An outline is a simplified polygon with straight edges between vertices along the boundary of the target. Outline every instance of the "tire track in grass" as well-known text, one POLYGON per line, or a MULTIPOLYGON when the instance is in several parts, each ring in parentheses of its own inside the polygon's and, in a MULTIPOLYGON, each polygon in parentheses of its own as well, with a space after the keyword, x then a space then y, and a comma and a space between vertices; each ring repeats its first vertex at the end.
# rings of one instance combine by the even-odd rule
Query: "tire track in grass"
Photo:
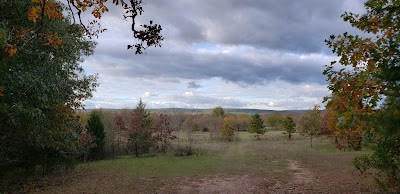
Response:
POLYGON ((241 138, 232 142, 229 142, 229 146, 226 151, 222 155, 220 160, 220 164, 222 168, 227 170, 229 172, 243 172, 247 166, 246 161, 246 156, 250 150, 248 150, 248 145, 250 142, 247 136, 243 136, 238 137, 241 138))
POLYGON ((293 175, 294 180, 284 185, 278 182, 272 189, 271 187, 271 193, 312 193, 313 187, 312 188, 313 182, 313 177, 312 172, 307 169, 300 166, 300 162, 296 160, 287 160, 288 162, 288 166, 287 168, 293 175))

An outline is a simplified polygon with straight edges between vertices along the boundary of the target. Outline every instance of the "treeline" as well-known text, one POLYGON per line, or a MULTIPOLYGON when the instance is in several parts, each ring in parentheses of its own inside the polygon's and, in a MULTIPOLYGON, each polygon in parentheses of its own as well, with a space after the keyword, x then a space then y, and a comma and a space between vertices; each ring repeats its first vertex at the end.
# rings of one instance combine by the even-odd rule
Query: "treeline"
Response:
POLYGON ((280 131, 284 131, 283 135, 287 135, 289 139, 292 133, 298 132, 312 139, 319 135, 332 135, 334 130, 330 121, 329 111, 320 111, 318 106, 311 110, 301 114, 283 114, 279 113, 269 114, 236 114, 226 113, 222 107, 217 107, 209 114, 168 114, 152 113, 145 108, 145 103, 140 101, 134 110, 125 109, 117 111, 111 110, 92 110, 91 114, 83 112, 78 114, 87 121, 87 134, 83 135, 87 138, 85 145, 84 153, 81 157, 82 161, 109 158, 114 158, 119 155, 130 155, 138 157, 145 155, 153 155, 159 153, 166 153, 170 151, 176 152, 177 155, 188 155, 193 154, 192 144, 193 138, 193 133, 198 131, 207 132, 210 140, 222 140, 233 141, 235 138, 235 133, 241 131, 247 131, 251 133, 255 133, 257 138, 260 139, 259 135, 271 130, 280 131), (174 131, 182 131, 186 136, 188 144, 183 147, 171 147, 171 140, 175 139, 174 131), (102 126, 101 133, 95 132, 96 130, 91 129, 93 119, 98 117, 102 126), (100 143, 97 139, 101 139, 100 143))

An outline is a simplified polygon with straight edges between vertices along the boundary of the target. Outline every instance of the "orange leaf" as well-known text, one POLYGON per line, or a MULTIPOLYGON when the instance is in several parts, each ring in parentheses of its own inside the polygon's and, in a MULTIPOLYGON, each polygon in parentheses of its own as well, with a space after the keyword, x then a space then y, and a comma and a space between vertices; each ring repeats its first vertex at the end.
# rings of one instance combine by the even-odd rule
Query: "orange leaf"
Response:
POLYGON ((16 54, 17 50, 17 48, 15 44, 14 45, 8 44, 5 46, 5 52, 7 53, 8 57, 11 57, 16 54))
POLYGON ((40 19, 40 10, 41 8, 37 6, 33 6, 35 7, 31 7, 28 12, 28 18, 29 20, 34 22, 35 24, 37 20, 39 17, 40 19))

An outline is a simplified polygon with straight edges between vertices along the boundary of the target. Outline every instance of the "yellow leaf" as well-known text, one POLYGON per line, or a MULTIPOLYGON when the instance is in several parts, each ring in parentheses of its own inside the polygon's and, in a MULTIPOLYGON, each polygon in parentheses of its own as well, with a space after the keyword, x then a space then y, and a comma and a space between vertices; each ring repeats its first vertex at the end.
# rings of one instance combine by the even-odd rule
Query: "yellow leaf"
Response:
POLYGON ((86 11, 86 6, 82 6, 81 10, 84 12, 86 11))
POLYGON ((34 22, 35 24, 38 18, 40 18, 40 7, 36 6, 32 7, 31 7, 28 12, 28 18, 29 20, 34 22))

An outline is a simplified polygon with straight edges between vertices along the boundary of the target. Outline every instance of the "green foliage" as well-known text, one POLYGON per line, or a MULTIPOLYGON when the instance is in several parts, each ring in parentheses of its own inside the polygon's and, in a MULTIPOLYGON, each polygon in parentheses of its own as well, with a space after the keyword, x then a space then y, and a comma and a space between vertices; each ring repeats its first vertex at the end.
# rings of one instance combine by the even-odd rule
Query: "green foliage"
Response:
POLYGON ((223 108, 219 106, 217 107, 215 107, 212 112, 212 115, 216 117, 225 117, 225 112, 223 108))
MULTIPOLYGON (((4 86, 5 90, 0 99, 0 171, 7 170, 19 170, 32 173, 39 169, 44 173, 48 173, 57 165, 61 164, 69 166, 80 153, 79 141, 84 130, 79 119, 75 115, 75 109, 82 107, 81 101, 91 97, 96 85, 96 76, 85 76, 83 70, 79 63, 83 60, 81 55, 90 55, 93 51, 94 43, 87 40, 82 36, 80 27, 65 20, 45 20, 40 33, 57 32, 58 36, 63 38, 64 43, 56 47, 50 47, 42 44, 41 40, 37 38, 25 37, 30 39, 29 46, 25 46, 10 58, 1 53, 0 74, 0 86, 4 86)), ((8 21, 7 26, 14 29, 33 27, 24 14, 17 14, 16 12, 2 11, 0 15, 0 22, 8 21)), ((14 1, 14 3, 0 3, 0 10, 15 10, 26 11, 32 3, 31 1, 14 1)), ((16 36, 15 32, 8 29, 12 36, 16 36)), ((23 42, 17 42, 19 46, 23 46, 23 42)))
POLYGON ((329 88, 332 92, 332 96, 327 98, 327 106, 339 114, 339 125, 336 133, 342 137, 351 140, 350 145, 356 148, 360 147, 361 137, 369 137, 374 145, 374 152, 367 160, 359 158, 356 164, 365 163, 379 171, 377 181, 388 191, 400 191, 399 165, 398 158, 400 158, 399 147, 399 117, 400 75, 400 68, 399 64, 400 58, 400 14, 399 10, 400 4, 398 0, 379 1, 367 0, 364 5, 366 12, 361 15, 347 12, 341 16, 354 27, 364 32, 364 37, 351 35, 347 33, 337 36, 332 35, 325 43, 340 57, 339 63, 348 68, 335 68, 336 60, 326 67, 324 73, 330 82, 329 88), (380 110, 376 110, 381 99, 386 97, 386 104, 380 110))
POLYGON ((101 159, 103 156, 104 152, 105 138, 106 136, 103 123, 101 122, 100 113, 97 111, 92 111, 90 114, 89 120, 88 120, 86 128, 88 133, 94 138, 94 142, 95 146, 94 149, 93 147, 90 154, 92 155, 93 159, 101 159))
POLYGON ((279 113, 275 113, 271 115, 268 118, 268 126, 271 127, 275 128, 275 130, 278 130, 282 125, 282 121, 283 119, 281 114, 279 113))
POLYGON ((319 109, 319 105, 315 105, 313 109, 303 114, 297 126, 299 131, 301 135, 310 137, 310 145, 312 148, 312 140, 315 136, 319 135, 324 127, 323 119, 321 113, 319 109))
POLYGON ((266 132, 266 128, 264 124, 264 122, 259 114, 254 114, 253 116, 252 114, 251 120, 249 126, 248 132, 251 133, 255 133, 257 134, 257 138, 260 139, 259 135, 262 134, 264 134, 266 132))
POLYGON ((283 128, 284 126, 285 131, 288 135, 288 139, 291 139, 292 135, 292 133, 294 133, 297 131, 295 130, 296 124, 292 117, 288 116, 282 121, 283 128))
POLYGON ((353 161, 358 171, 364 172, 372 168, 380 169, 376 179, 381 186, 388 192, 400 191, 400 168, 399 170, 400 163, 400 98, 391 97, 386 100, 385 105, 379 110, 369 123, 374 127, 374 132, 369 132, 365 135, 373 134, 373 147, 374 153, 371 155, 358 157, 353 161))

